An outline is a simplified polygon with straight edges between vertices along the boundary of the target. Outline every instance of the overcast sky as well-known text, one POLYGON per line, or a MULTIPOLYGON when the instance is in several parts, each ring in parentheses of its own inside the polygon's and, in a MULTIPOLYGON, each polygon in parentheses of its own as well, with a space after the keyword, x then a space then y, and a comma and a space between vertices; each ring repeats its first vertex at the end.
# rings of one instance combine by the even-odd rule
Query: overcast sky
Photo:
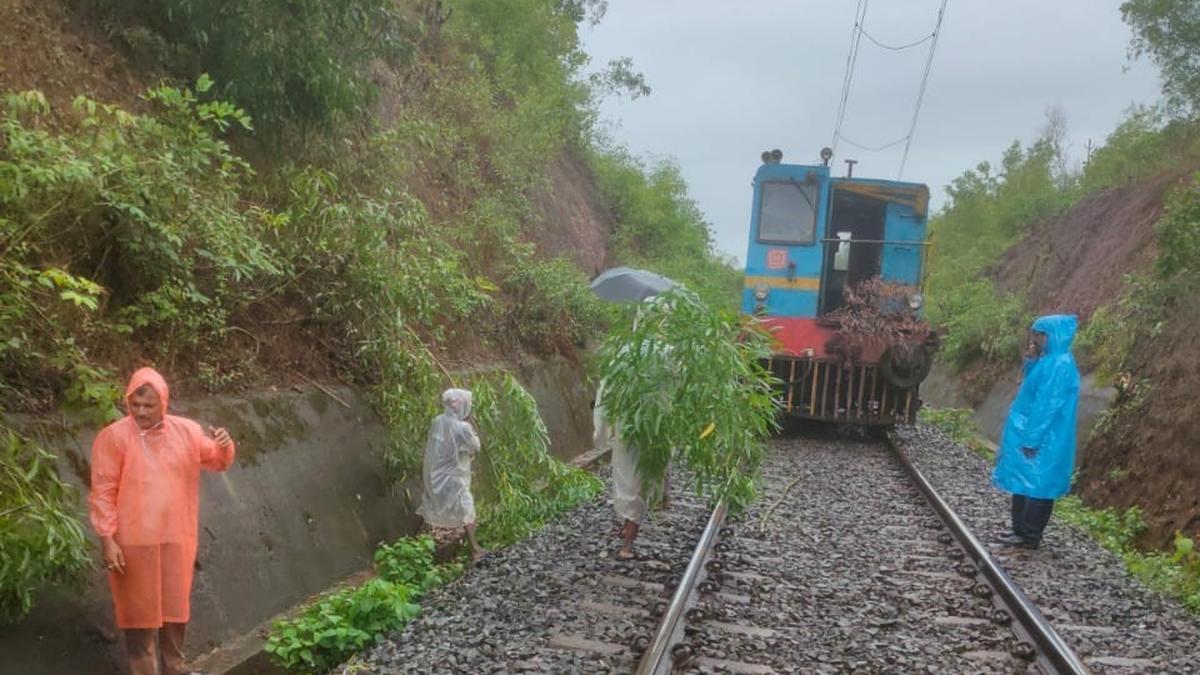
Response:
MULTIPOLYGON (((613 0, 601 25, 581 31, 594 65, 628 55, 647 79, 654 93, 635 101, 610 99, 601 107, 612 136, 643 158, 675 158, 713 229, 721 252, 744 258, 752 177, 763 149, 782 148, 786 162, 818 163, 819 148, 831 144, 856 5, 855 0, 613 0)), ((1054 105, 1065 113, 1073 152, 1081 157, 1087 138, 1100 144, 1132 103, 1153 103, 1160 93, 1157 72, 1148 61, 1129 62, 1125 54, 1130 35, 1118 12, 1119 0, 949 0, 928 86, 903 179, 929 184, 936 209, 944 200, 944 188, 953 178, 984 160, 995 161, 1012 139, 1033 140, 1044 125, 1046 108, 1054 105)), ((862 40, 841 136, 871 148, 906 136, 929 44, 901 52, 887 51, 862 40)), ((870 2, 864 24, 867 32, 885 44, 906 44, 932 33, 940 0, 877 0, 870 2)), ((896 178, 904 144, 879 152, 864 151, 842 144, 834 161, 840 176, 845 158, 859 159, 855 176, 896 178)))

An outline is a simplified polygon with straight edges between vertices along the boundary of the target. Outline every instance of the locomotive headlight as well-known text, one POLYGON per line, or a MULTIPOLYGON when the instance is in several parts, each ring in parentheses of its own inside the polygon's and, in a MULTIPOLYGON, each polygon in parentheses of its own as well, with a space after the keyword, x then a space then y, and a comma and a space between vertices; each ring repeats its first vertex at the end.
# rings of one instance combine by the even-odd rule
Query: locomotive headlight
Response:
POLYGON ((919 293, 916 293, 909 296, 908 301, 910 308, 915 311, 919 310, 923 307, 924 301, 923 295, 919 293))
POLYGON ((755 300, 762 302, 768 298, 770 289, 766 284, 762 284, 760 283, 754 287, 753 294, 755 300))

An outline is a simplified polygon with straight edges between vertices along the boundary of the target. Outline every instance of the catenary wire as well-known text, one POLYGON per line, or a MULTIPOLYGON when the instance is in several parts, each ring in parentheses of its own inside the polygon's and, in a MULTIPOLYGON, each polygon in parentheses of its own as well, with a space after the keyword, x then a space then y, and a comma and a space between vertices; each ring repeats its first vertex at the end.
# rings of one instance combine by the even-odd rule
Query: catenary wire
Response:
POLYGON ((922 79, 914 106, 913 113, 897 176, 897 181, 902 177, 906 165, 928 82, 940 32, 946 9, 949 0, 942 0, 934 30, 931 38, 931 42, 922 79))
POLYGON ((858 52, 862 37, 861 27, 868 8, 869 0, 859 0, 855 12, 855 20, 853 25, 847 59, 834 134, 831 148, 836 155, 847 106, 849 94, 853 78, 858 52))

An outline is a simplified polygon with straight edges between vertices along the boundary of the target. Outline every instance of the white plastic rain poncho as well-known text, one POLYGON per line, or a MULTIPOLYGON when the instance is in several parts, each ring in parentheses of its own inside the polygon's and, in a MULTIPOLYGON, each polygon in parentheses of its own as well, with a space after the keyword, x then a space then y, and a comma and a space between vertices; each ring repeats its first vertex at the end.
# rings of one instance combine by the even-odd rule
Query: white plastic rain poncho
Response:
POLYGON ((423 469, 423 496, 418 512, 432 528, 459 528, 475 522, 476 515, 471 491, 471 466, 474 456, 480 449, 480 441, 472 425, 466 421, 470 414, 472 399, 471 392, 460 389, 449 389, 441 396, 446 411, 433 420, 426 445, 423 469))
POLYGON ((597 449, 608 447, 611 452, 611 490, 614 509, 619 517, 639 524, 647 511, 647 502, 644 496, 644 486, 638 471, 638 456, 637 449, 629 446, 619 438, 616 428, 607 417, 602 402, 604 384, 602 381, 597 392, 594 410, 594 445, 597 449))

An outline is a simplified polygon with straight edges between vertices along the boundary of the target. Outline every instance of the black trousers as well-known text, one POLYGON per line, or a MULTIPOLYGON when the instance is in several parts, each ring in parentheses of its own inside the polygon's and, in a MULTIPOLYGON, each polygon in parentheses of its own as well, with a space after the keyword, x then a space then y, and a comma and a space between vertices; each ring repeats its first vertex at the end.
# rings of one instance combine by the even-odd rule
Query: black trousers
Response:
POLYGON ((1050 519, 1054 504, 1054 500, 1029 497, 1016 494, 1012 494, 1012 528, 1015 533, 1029 540, 1036 542, 1040 541, 1045 528, 1050 519))

